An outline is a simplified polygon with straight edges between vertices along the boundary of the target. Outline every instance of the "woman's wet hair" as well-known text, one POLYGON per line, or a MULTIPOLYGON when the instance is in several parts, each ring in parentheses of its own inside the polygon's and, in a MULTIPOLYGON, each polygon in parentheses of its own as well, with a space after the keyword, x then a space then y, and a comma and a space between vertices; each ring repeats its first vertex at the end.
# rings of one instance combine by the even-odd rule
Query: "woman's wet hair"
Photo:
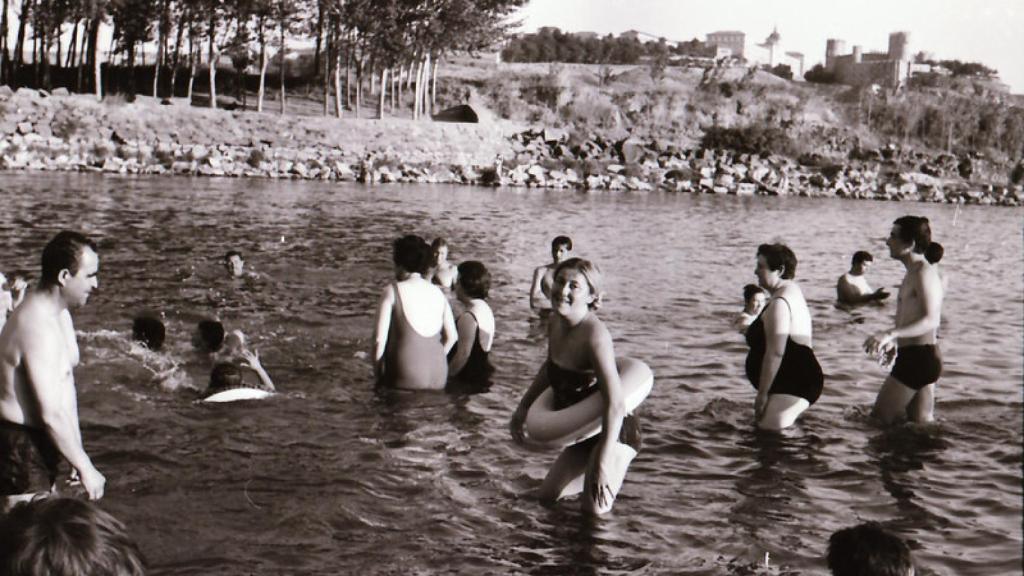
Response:
POLYGON ((223 362, 215 364, 211 371, 208 389, 212 391, 241 387, 243 377, 241 369, 233 363, 229 362, 223 362))
POLYGON ((490 283, 490 274, 485 265, 478 261, 466 261, 458 264, 458 284, 462 289, 465 294, 471 298, 486 299, 489 293, 490 283))
POLYGON ((574 257, 561 262, 555 269, 553 277, 557 278, 561 271, 565 269, 572 269, 581 273, 586 280, 591 293, 594 297, 594 301, 589 304, 589 308, 593 310, 599 309, 602 303, 604 294, 603 289, 603 279, 602 274, 597 265, 588 260, 574 257))
POLYGON ((141 343, 151 350, 155 351, 160 349, 165 341, 166 329, 162 321, 156 316, 148 314, 139 316, 133 319, 133 324, 132 328, 133 340, 141 343))
POLYGON ((746 284, 743 289, 743 297, 745 303, 750 301, 755 295, 760 293, 764 293, 764 290, 756 284, 746 284))
POLYGON ((225 330, 223 324, 217 320, 207 319, 199 322, 197 326, 205 349, 212 352, 218 351, 223 345, 225 337, 225 330))
POLYGON ((395 265, 410 273, 425 274, 429 269, 433 261, 433 253, 430 246, 422 237, 415 235, 407 235, 393 242, 393 261, 395 265))
POLYGON ((929 218, 909 215, 898 218, 894 221, 894 225, 898 226, 898 235, 902 241, 908 243, 913 242, 914 246, 913 251, 920 254, 924 254, 927 261, 933 264, 938 263, 944 255, 944 249, 940 244, 932 242, 929 218))
POLYGON ((780 243, 762 244, 757 248, 757 256, 763 256, 770 271, 782 271, 781 278, 787 280, 795 278, 797 263, 797 258, 791 249, 786 245, 780 243))
POLYGON ((77 273, 81 263, 81 257, 83 250, 87 247, 96 252, 96 244, 84 235, 77 232, 64 230, 60 232, 51 239, 44 248, 41 261, 41 285, 45 287, 56 285, 61 271, 65 269, 73 275, 77 273))
POLYGON ((0 517, 0 574, 15 576, 142 576, 145 572, 145 560, 137 545, 121 522, 92 502, 59 496, 16 505, 6 517, 0 517))

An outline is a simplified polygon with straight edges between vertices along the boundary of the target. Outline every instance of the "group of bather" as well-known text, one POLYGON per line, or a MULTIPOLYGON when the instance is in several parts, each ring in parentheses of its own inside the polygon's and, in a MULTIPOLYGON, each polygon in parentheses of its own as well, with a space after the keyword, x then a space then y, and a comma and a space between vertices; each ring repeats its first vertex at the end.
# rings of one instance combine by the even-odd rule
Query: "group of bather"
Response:
MULTIPOLYGON (((102 498, 106 481, 85 452, 80 433, 73 371, 79 357, 70 310, 84 305, 97 283, 99 260, 94 243, 81 234, 66 231, 57 234, 43 250, 41 280, 32 291, 16 282, 10 297, 0 298, 7 321, 0 335, 0 485, 5 507, 58 491, 57 472, 61 459, 71 464, 73 479, 92 500, 102 498)), ((601 270, 593 262, 571 256, 572 240, 561 235, 551 243, 552 262, 536 269, 530 291, 530 306, 547 317, 547 358, 511 416, 510 431, 516 441, 528 440, 527 413, 541 394, 550 388, 557 411, 597 394, 602 401, 600 434, 564 447, 537 491, 540 499, 551 501, 582 492, 581 507, 593 515, 609 511, 642 444, 639 420, 627 409, 610 331, 597 315, 604 295, 601 270)), ((489 358, 495 335, 494 315, 487 301, 491 275, 480 261, 465 261, 456 267, 447 261, 447 244, 439 239, 432 246, 418 236, 404 236, 393 243, 394 280, 383 288, 376 314, 372 355, 373 371, 380 385, 406 389, 442 389, 456 381, 485 382, 493 371, 489 358), (453 291, 460 314, 453 313, 447 291, 453 291)), ((810 311, 795 277, 798 258, 783 244, 762 244, 756 252, 757 291, 747 291, 747 301, 766 300, 760 312, 748 307, 745 332, 749 350, 745 373, 756 390, 753 419, 758 428, 778 431, 791 425, 822 393, 825 378, 813 352, 810 311)), ((872 335, 863 345, 868 354, 894 364, 878 395, 873 412, 886 424, 903 417, 916 421, 932 420, 935 384, 942 370, 936 341, 944 290, 936 267, 942 247, 932 242, 928 219, 908 215, 895 221, 886 242, 891 257, 903 263, 906 273, 899 290, 895 327, 872 335)), ((880 301, 888 295, 884 290, 866 292, 864 257, 855 255, 852 271, 839 280, 840 300, 853 289, 866 301, 880 301)), ((261 386, 273 388, 255 353, 248 350, 240 333, 230 347, 243 365, 261 373, 261 386)), ((233 276, 242 275, 241 254, 227 254, 226 263, 233 276)))

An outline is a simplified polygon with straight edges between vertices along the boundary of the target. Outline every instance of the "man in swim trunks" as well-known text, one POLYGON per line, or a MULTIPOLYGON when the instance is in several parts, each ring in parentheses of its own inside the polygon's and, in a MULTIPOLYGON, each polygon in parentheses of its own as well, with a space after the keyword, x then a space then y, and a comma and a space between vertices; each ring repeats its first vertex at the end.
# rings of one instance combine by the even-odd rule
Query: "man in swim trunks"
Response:
POLYGON ((550 311, 550 292, 554 277, 554 272, 560 262, 566 260, 573 248, 572 239, 563 235, 555 237, 551 243, 552 263, 536 268, 534 273, 530 295, 530 305, 532 310, 539 312, 550 311))
POLYGON ((874 261, 871 254, 865 251, 858 251, 853 255, 850 270, 837 280, 837 297, 840 303, 847 304, 861 304, 874 301, 882 301, 890 295, 883 287, 873 291, 866 280, 865 273, 874 261))
POLYGON ((99 262, 94 243, 80 233, 64 231, 57 234, 43 250, 41 279, 37 288, 26 296, 22 304, 14 311, 0 337, 0 489, 1 507, 5 509, 17 502, 55 491, 60 462, 66 458, 90 499, 100 499, 104 494, 105 478, 94 466, 82 444, 73 369, 79 362, 79 352, 69 309, 85 305, 92 290, 96 288, 99 262))
POLYGON ((880 332, 865 340, 865 350, 873 356, 896 353, 895 365, 880 390, 872 412, 886 425, 904 416, 915 422, 928 422, 933 420, 935 382, 940 378, 942 367, 941 355, 936 344, 936 333, 940 323, 944 292, 935 261, 929 261, 928 254, 936 254, 935 244, 931 242, 930 226, 927 217, 904 216, 895 221, 887 243, 891 257, 904 263, 906 273, 898 292, 895 328, 889 331, 880 332))

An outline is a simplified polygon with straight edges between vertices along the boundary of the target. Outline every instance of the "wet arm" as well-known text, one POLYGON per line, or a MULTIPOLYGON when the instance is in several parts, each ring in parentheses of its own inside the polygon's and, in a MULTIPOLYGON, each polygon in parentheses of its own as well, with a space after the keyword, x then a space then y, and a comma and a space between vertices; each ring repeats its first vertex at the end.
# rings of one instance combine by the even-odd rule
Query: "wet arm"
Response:
POLYGON ((532 310, 542 310, 550 307, 550 299, 543 294, 542 285, 543 279, 546 272, 546 267, 540 267, 535 270, 532 283, 530 295, 530 306, 532 310))
POLYGON ((757 394, 759 399, 759 404, 766 402, 772 385, 780 367, 790 333, 790 310, 783 300, 777 300, 770 304, 764 316, 764 327, 766 339, 766 348, 761 368, 757 394))
POLYGON ((444 348, 444 354, 447 355, 456 344, 459 339, 459 335, 457 331, 451 306, 441 295, 444 300, 443 325, 442 328, 442 341, 444 348))
POLYGON ((626 415, 625 399, 616 363, 613 345, 610 334, 601 326, 591 338, 592 361, 595 368, 598 383, 604 402, 605 409, 602 418, 602 430, 599 462, 606 461, 612 454, 612 449, 619 438, 623 421, 626 415))
POLYGON ((476 338, 478 325, 473 315, 465 312, 459 319, 457 323, 458 336, 458 340, 455 354, 449 362, 449 375, 455 376, 464 368, 472 350, 472 346, 476 338))
POLYGON ((393 287, 390 285, 384 289, 378 308, 375 323, 372 356, 373 365, 375 377, 379 378, 382 374, 383 370, 383 360, 388 337, 395 295, 394 296, 393 287))
POLYGON ((63 456, 81 476, 95 469, 83 446, 78 420, 76 390, 72 381, 61 373, 60 363, 52 360, 56 358, 67 358, 67 353, 59 350, 64 343, 43 333, 41 327, 31 327, 24 334, 24 361, 28 384, 38 404, 39 413, 45 430, 63 456))

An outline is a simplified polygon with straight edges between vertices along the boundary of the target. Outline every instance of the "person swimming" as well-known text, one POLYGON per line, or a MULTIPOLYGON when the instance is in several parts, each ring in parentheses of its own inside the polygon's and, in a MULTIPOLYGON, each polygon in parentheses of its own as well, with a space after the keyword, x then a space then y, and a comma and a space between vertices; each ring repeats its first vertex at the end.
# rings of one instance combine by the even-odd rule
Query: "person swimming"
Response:
POLYGON ((838 278, 836 288, 838 301, 843 304, 850 304, 854 305, 880 301, 888 298, 889 294, 884 288, 873 290, 867 282, 866 273, 873 263, 873 256, 867 251, 856 251, 852 257, 850 270, 838 278))
POLYGON ((144 314, 134 318, 132 328, 132 339, 152 351, 159 351, 162 347, 165 340, 166 330, 164 323, 157 316, 149 314, 144 314))
POLYGON ((556 410, 567 407, 593 394, 601 394, 604 399, 603 431, 599 435, 565 448, 550 469, 539 490, 541 501, 553 501, 583 491, 581 504, 584 511, 599 515, 611 510, 625 477, 628 467, 641 448, 641 432, 637 417, 626 413, 625 401, 610 333, 596 314, 603 296, 600 271, 592 262, 573 257, 560 263, 555 270, 550 299, 553 314, 549 327, 548 357, 531 385, 524 394, 510 421, 510 430, 515 441, 525 441, 524 424, 530 408, 545 389, 551 387, 554 393, 556 410))
POLYGON ((495 371, 489 360, 489 355, 493 342, 495 331, 495 323, 492 310, 486 301, 490 285, 490 274, 485 265, 477 261, 467 261, 459 264, 455 290, 457 298, 466 309, 456 321, 458 336, 457 344, 448 355, 449 367, 449 378, 465 381, 479 382, 487 379, 495 371))
POLYGON ((530 306, 532 310, 543 313, 551 310, 550 301, 552 284, 555 270, 560 263, 566 259, 573 248, 573 241, 567 236, 557 236, 552 240, 551 247, 552 263, 537 267, 534 272, 530 294, 530 306))
POLYGON ((396 281, 388 284, 382 292, 375 320, 373 359, 374 374, 379 384, 408 389, 445 389, 448 372, 447 355, 456 342, 457 332, 451 308, 443 292, 425 278, 432 259, 430 247, 420 236, 409 235, 395 241, 393 245, 393 257, 396 281))
POLYGON ((261 364, 258 352, 245 349, 242 352, 243 361, 239 364, 232 362, 224 361, 216 363, 211 370, 209 385, 202 395, 204 399, 224 391, 241 388, 250 388, 272 392, 276 391, 275 385, 267 372, 261 364), (251 383, 246 380, 243 368, 249 370, 258 376, 258 383, 251 383))

